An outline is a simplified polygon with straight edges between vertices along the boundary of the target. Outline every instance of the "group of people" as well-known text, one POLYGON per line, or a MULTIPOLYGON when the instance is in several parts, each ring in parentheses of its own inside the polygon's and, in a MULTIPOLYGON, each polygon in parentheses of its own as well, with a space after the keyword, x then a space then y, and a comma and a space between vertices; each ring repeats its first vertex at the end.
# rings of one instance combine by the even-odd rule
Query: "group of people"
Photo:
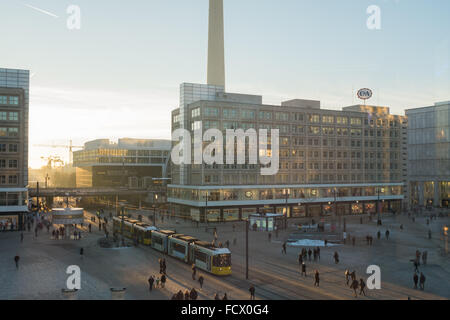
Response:
POLYGON ((155 277, 154 275, 150 276, 148 280, 149 286, 149 291, 152 291, 154 287, 155 288, 164 288, 167 280, 167 278, 165 274, 161 274, 163 275, 160 277, 159 276, 155 277))
POLYGON ((189 291, 190 290, 186 290, 183 294, 182 290, 180 290, 172 296, 171 300, 197 300, 198 296, 198 294, 194 287, 189 291))
POLYGON ((365 294, 363 295, 366 296, 365 290, 366 286, 366 284, 362 278, 358 281, 356 276, 356 272, 353 270, 350 274, 350 270, 346 269, 344 274, 345 274, 346 285, 351 287, 350 288, 353 290, 355 298, 357 297, 357 290, 360 289, 359 295, 365 294))
MULTIPOLYGON (((300 265, 305 261, 308 259, 310 262, 311 260, 311 256, 313 256, 314 261, 320 260, 320 248, 318 247, 315 248, 314 247, 312 251, 310 247, 308 250, 305 248, 304 247, 299 255, 298 260, 300 265)), ((283 244, 283 249, 285 252, 285 244, 283 244)))
POLYGON ((417 285, 419 282, 420 289, 424 291, 424 287, 426 278, 424 274, 419 270, 420 262, 422 258, 422 261, 423 265, 427 265, 427 257, 428 253, 426 250, 421 253, 419 250, 416 250, 416 255, 415 259, 411 260, 413 262, 414 266, 414 274, 413 276, 414 288, 417 289, 417 285))

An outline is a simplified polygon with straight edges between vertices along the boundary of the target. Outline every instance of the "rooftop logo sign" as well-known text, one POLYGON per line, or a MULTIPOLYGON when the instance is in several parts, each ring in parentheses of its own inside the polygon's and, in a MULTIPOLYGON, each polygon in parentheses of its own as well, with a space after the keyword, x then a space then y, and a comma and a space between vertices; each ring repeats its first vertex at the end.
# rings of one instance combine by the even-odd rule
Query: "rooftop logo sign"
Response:
POLYGON ((367 100, 371 98, 373 94, 371 89, 365 88, 358 90, 357 94, 358 98, 363 100, 367 100))

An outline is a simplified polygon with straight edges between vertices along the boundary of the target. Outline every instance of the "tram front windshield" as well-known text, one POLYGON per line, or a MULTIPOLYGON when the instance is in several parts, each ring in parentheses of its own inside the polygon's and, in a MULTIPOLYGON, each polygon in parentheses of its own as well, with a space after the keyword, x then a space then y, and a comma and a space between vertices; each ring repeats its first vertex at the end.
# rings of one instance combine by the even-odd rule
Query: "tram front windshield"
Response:
POLYGON ((227 267, 231 266, 231 254, 218 254, 220 255, 215 255, 213 258, 213 265, 217 267, 227 267))

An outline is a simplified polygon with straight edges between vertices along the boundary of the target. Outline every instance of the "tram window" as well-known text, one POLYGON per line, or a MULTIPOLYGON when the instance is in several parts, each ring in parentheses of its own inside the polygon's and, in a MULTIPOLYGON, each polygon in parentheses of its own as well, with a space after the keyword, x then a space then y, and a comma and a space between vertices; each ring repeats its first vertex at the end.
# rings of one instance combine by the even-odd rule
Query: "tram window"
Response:
POLYGON ((195 254, 195 259, 207 263, 208 257, 208 255, 207 254, 200 251, 197 251, 196 249, 195 254))
POLYGON ((181 245, 182 244, 174 243, 173 241, 172 245, 172 249, 180 253, 185 254, 185 246, 181 245))
POLYGON ((163 241, 162 242, 162 238, 158 237, 154 237, 152 240, 153 242, 157 244, 162 245, 163 241))
POLYGON ((217 267, 226 267, 231 266, 231 255, 229 254, 221 254, 219 255, 215 255, 213 258, 213 265, 217 267))

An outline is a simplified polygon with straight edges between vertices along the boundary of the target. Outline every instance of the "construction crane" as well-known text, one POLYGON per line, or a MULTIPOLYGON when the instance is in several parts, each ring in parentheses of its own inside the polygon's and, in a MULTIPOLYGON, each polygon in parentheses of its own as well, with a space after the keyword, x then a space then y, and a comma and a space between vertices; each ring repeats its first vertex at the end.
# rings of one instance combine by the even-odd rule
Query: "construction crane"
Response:
POLYGON ((72 140, 70 140, 69 143, 69 145, 58 145, 54 144, 50 145, 41 144, 33 145, 33 146, 38 147, 42 147, 61 148, 65 148, 69 149, 69 162, 70 164, 73 163, 73 148, 77 148, 84 149, 84 146, 75 146, 72 144, 72 140))

